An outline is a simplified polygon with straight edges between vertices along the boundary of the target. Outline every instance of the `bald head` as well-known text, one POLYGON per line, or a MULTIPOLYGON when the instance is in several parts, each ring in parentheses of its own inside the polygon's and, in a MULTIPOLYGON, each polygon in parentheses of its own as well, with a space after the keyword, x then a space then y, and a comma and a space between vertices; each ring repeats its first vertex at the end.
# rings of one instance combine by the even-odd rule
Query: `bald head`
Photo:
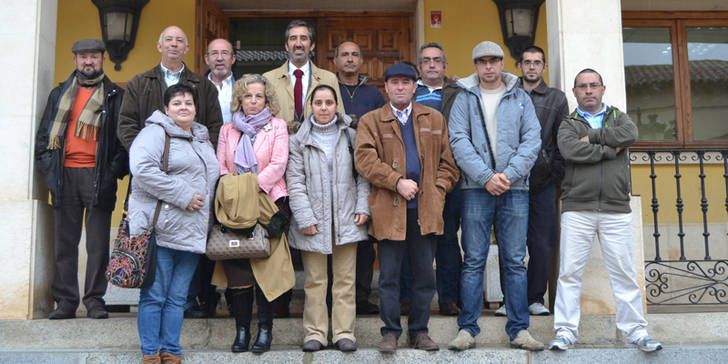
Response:
POLYGON ((157 48, 162 57, 162 64, 169 69, 175 72, 182 68, 182 58, 189 50, 189 46, 187 37, 184 31, 180 28, 176 26, 169 26, 163 30, 158 41, 157 48))
POLYGON ((228 41, 224 39, 215 39, 209 43, 205 57, 205 62, 210 70, 213 80, 219 84, 221 84, 223 80, 229 77, 232 70, 232 66, 235 62, 236 58, 233 49, 232 44, 228 41))

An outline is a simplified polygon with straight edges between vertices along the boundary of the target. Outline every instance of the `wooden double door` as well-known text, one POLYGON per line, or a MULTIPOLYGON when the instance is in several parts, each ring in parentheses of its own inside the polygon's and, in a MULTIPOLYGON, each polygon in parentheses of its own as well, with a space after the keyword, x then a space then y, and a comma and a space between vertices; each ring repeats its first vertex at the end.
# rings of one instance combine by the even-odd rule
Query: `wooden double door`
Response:
POLYGON ((243 72, 260 72, 280 66, 284 61, 284 35, 285 25, 292 19, 303 19, 310 23, 316 31, 316 45, 313 55, 314 63, 319 67, 335 72, 334 57, 335 48, 342 40, 349 39, 356 41, 360 45, 364 62, 360 72, 370 77, 369 83, 383 90, 384 72, 388 66, 399 62, 408 61, 416 63, 414 56, 413 13, 403 13, 297 12, 299 13, 269 11, 263 12, 227 13, 222 11, 210 0, 197 0, 197 27, 196 31, 197 69, 201 72, 206 69, 204 61, 206 46, 212 39, 219 38, 229 39, 239 53, 238 61, 234 67, 243 72), (240 56, 244 54, 262 54, 266 56, 258 56, 255 60, 240 56))

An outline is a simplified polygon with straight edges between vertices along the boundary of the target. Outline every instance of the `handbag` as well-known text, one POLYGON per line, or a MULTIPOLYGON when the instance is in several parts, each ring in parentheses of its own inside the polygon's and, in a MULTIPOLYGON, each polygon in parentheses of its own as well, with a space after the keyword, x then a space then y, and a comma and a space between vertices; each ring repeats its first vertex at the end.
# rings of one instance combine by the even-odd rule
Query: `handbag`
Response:
MULTIPOLYGON (((156 239, 155 228, 160 212, 162 201, 158 200, 151 226, 146 229, 142 234, 133 237, 129 235, 129 221, 126 210, 124 211, 119 229, 105 274, 107 281, 120 288, 149 288, 154 281, 156 266, 156 239)), ((166 134, 163 158, 164 173, 168 173, 168 164, 170 141, 170 137, 166 134)))
POLYGON ((266 229, 257 222, 252 229, 244 229, 238 230, 228 228, 220 224, 214 224, 212 230, 209 235, 205 254, 211 261, 247 258, 266 258, 270 256, 270 243, 266 229))

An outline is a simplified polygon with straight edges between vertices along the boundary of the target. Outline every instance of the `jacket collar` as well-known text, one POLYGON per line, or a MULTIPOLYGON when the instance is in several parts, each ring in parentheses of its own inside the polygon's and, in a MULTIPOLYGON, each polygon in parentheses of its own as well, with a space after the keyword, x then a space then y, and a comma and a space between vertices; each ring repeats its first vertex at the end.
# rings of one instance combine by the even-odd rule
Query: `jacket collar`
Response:
MULTIPOLYGON (((536 88, 532 89, 532 92, 536 92, 537 94, 544 95, 548 92, 549 87, 546 85, 545 80, 542 79, 544 78, 540 78, 541 82, 539 84, 536 88)), ((519 77, 517 81, 518 82, 518 86, 524 89, 525 91, 525 87, 523 87, 523 78, 519 77)))
MULTIPOLYGON (((386 103, 382 108, 384 109, 382 113, 380 113, 380 122, 399 122, 395 116, 389 103, 386 103)), ((429 109, 422 105, 412 100, 412 110, 411 115, 413 120, 415 120, 422 115, 429 115, 430 113, 429 109)))
MULTIPOLYGON (((155 79, 159 79, 164 80, 164 76, 162 72, 161 68, 158 64, 152 69, 144 73, 144 77, 155 79)), ((197 80, 188 78, 191 72, 186 64, 183 63, 184 67, 181 72, 179 82, 187 81, 197 83, 197 80)))

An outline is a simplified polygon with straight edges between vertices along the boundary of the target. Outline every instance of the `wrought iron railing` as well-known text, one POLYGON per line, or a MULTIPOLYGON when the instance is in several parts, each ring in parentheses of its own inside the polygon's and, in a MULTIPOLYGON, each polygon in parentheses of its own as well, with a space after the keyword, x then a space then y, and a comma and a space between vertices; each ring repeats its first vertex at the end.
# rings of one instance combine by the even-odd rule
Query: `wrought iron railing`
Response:
MULTIPOLYGON (((721 197, 725 196, 723 208, 728 212, 728 149, 687 149, 661 150, 633 148, 630 152, 630 159, 634 167, 634 163, 649 164, 651 185, 651 201, 654 247, 654 256, 645 256, 646 298, 648 305, 705 305, 728 304, 728 254, 719 253, 719 257, 712 256, 710 251, 711 243, 721 245, 721 248, 728 246, 728 236, 721 234, 710 235, 710 223, 728 223, 725 213, 719 221, 709 221, 708 215, 709 203, 706 192, 706 164, 722 164, 722 177, 724 190, 719 191, 721 197), (672 176, 668 176, 667 181, 673 180, 675 191, 675 211, 677 215, 677 243, 679 247, 679 255, 676 259, 665 258, 661 246, 662 230, 668 229, 666 224, 660 225, 661 202, 664 206, 668 201, 658 200, 658 185, 665 182, 665 176, 657 174, 659 164, 667 164, 672 176), (684 177, 679 169, 687 163, 699 166, 698 180, 691 180, 688 185, 696 185, 699 181, 700 191, 699 207, 702 214, 702 231, 702 241, 688 241, 685 230, 684 215, 686 206, 682 196, 684 191, 681 181, 684 177), (690 252, 686 252, 686 248, 693 248, 690 252)), ((632 186, 636 185, 633 178, 632 186)))

